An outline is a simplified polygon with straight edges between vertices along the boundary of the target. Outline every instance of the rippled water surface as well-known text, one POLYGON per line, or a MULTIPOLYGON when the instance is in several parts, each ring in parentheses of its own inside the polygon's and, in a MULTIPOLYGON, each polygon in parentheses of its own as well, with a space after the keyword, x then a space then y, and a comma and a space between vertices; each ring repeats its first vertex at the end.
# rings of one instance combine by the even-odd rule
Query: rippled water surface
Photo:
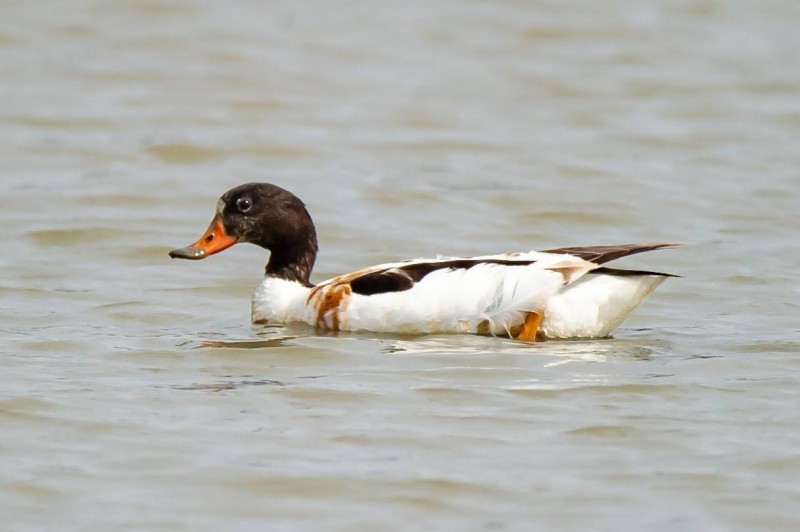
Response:
POLYGON ((800 301, 798 233, 800 229, 800 4, 792 0, 408 2, 260 2, 120 1, 24 2, 0 2, 0 220, 5 231, 0 259, 0 513, 3 530, 622 530, 797 530, 800 526, 800 301), (273 181, 305 199, 322 239, 315 280, 378 262, 437 254, 480 254, 561 246, 660 240, 685 242, 687 247, 630 258, 625 265, 681 273, 663 285, 611 341, 527 343, 463 336, 316 335, 309 329, 249 325, 249 299, 267 256, 256 247, 240 246, 202 263, 170 261, 165 253, 200 236, 222 191, 245 181, 273 181))

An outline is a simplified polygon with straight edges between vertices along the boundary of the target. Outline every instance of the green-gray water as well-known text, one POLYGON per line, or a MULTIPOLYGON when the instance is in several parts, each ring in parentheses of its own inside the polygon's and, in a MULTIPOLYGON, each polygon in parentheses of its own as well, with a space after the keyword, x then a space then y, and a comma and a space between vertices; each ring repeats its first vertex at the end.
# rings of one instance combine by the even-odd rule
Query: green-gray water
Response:
POLYGON ((0 220, 5 231, 0 256, 0 529, 12 531, 64 530, 795 530, 800 528, 800 299, 798 233, 800 229, 800 5, 797 1, 393 2, 10 1, 0 2, 0 220), (273 181, 304 198, 319 228, 321 247, 315 280, 379 262, 438 254, 467 255, 578 245, 660 240, 685 242, 687 247, 638 256, 619 265, 679 272, 653 295, 613 340, 532 344, 465 336, 314 335, 310 329, 250 326, 249 300, 267 257, 259 248, 240 246, 200 263, 169 261, 166 252, 201 235, 223 190, 246 181, 273 181))

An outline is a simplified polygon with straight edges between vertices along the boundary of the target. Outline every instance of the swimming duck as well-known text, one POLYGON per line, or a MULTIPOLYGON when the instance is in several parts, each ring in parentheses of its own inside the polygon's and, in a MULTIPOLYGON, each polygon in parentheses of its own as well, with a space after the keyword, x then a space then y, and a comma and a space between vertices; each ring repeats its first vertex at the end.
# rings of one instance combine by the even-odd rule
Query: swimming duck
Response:
POLYGON ((574 247, 463 258, 445 257, 412 260, 376 265, 314 284, 309 280, 318 250, 316 230, 304 203, 291 192, 270 183, 249 183, 230 189, 218 199, 215 216, 204 234, 194 244, 169 252, 171 258, 201 260, 241 242, 249 242, 271 251, 263 279, 252 298, 252 322, 256 323, 306 323, 319 329, 397 333, 467 333, 503 336, 526 341, 554 338, 587 338, 608 337, 670 273, 609 268, 601 265, 626 256, 677 245, 668 243, 647 243, 606 246, 574 247))

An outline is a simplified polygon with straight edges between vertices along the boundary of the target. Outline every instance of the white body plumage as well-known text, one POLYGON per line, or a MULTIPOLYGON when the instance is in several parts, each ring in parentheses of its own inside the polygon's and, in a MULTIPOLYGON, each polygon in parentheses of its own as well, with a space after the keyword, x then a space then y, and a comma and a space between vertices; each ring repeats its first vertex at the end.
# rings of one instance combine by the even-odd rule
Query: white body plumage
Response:
POLYGON ((407 333, 474 333, 516 337, 528 313, 534 312, 543 314, 538 333, 545 338, 608 337, 624 320, 667 276, 653 273, 625 274, 604 273, 620 271, 603 269, 598 273, 592 273, 599 265, 572 255, 541 252, 529 252, 462 259, 442 258, 431 260, 423 259, 380 265, 329 280, 313 287, 274 277, 266 277, 257 288, 252 300, 252 321, 260 323, 303 323, 332 330, 407 333), (401 273, 410 266, 433 268, 408 289, 366 295, 353 291, 350 283, 357 278, 376 272, 401 273), (470 260, 469 267, 436 268, 437 264, 470 260))

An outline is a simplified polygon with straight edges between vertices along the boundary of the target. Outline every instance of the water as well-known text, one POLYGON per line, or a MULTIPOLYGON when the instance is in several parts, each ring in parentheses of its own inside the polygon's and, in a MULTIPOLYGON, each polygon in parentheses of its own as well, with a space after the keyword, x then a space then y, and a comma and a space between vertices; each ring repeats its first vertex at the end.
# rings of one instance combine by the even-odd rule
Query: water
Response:
POLYGON ((796 530, 800 524, 798 249, 800 190, 800 4, 791 1, 571 2, 245 2, 24 2, 12 0, 0 4, 0 220, 6 232, 0 257, 0 437, 2 530, 318 530, 437 529, 460 530, 796 530), (201 235, 223 190, 246 181, 273 181, 303 197, 318 225, 322 247, 315 280, 383 261, 444 253, 470 255, 561 246, 661 240, 686 242, 687 247, 630 258, 624 265, 681 273, 661 287, 612 340, 525 345, 507 340, 460 336, 316 335, 304 328, 250 326, 248 301, 267 257, 258 249, 242 245, 202 263, 169 261, 166 252, 201 235))

